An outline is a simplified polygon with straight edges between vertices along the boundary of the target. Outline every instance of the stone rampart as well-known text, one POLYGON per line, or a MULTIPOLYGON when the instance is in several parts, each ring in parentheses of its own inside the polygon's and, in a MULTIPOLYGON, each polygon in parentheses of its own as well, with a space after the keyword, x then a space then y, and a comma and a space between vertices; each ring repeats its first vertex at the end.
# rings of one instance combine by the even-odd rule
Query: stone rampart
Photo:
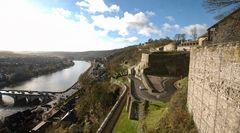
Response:
POLYGON ((192 113, 194 121, 200 133, 240 133, 240 42, 234 42, 226 44, 219 44, 212 46, 191 49, 190 60, 189 78, 188 89, 188 102, 187 102, 189 111, 192 113))
POLYGON ((127 86, 122 83, 118 81, 114 82, 118 85, 122 87, 123 91, 119 98, 114 105, 102 123, 97 131, 97 133, 108 133, 112 132, 113 129, 116 123, 127 100, 128 90, 127 86))

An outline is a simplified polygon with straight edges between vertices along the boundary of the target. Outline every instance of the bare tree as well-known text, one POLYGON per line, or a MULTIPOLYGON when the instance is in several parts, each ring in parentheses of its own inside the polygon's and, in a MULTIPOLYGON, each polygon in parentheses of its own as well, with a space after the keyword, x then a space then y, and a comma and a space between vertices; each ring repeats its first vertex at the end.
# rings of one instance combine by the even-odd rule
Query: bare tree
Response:
POLYGON ((196 40, 197 38, 197 29, 198 28, 194 27, 191 29, 191 33, 193 40, 196 40))
POLYGON ((175 34, 174 40, 178 42, 179 41, 185 41, 186 39, 186 34, 175 34))
POLYGON ((181 41, 185 41, 186 39, 186 34, 181 34, 181 41))
POLYGON ((181 37, 181 34, 175 34, 174 39, 176 42, 180 41, 181 37))
POLYGON ((214 13, 218 12, 219 14, 214 18, 216 19, 220 19, 224 17, 228 14, 230 13, 228 12, 232 12, 232 11, 237 9, 240 8, 240 0, 204 0, 204 4, 203 4, 206 9, 210 12, 214 13), (226 8, 227 7, 232 7, 227 10, 221 12, 221 10, 226 8), (220 10, 220 14, 219 12, 220 10))

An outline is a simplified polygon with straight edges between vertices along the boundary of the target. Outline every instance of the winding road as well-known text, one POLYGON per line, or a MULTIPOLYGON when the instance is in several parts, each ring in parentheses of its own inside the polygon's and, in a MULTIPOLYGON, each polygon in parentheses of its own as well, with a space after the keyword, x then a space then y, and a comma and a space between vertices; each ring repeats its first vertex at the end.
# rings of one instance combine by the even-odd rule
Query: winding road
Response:
POLYGON ((166 93, 163 94, 163 93, 150 94, 146 89, 142 90, 139 89, 141 85, 143 88, 144 86, 141 80, 138 79, 133 76, 130 76, 132 77, 128 77, 132 79, 134 86, 132 88, 132 95, 133 93, 134 97, 136 97, 143 100, 152 101, 169 101, 170 98, 175 91, 176 89, 174 85, 174 81, 175 82, 179 79, 175 77, 170 77, 164 80, 163 84, 161 84, 164 89, 166 93))

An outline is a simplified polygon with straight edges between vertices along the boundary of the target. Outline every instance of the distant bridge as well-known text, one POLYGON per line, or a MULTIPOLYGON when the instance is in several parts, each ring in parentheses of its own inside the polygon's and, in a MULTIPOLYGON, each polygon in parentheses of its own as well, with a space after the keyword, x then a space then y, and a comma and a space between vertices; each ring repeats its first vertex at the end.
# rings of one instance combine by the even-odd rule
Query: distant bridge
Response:
POLYGON ((46 103, 50 101, 51 99, 51 97, 53 97, 57 94, 62 94, 68 91, 74 87, 74 86, 78 84, 78 82, 77 82, 71 86, 71 87, 66 90, 59 92, 43 91, 37 91, 21 90, 0 90, 0 103, 2 103, 2 96, 5 95, 12 97, 14 100, 14 104, 17 105, 22 106, 22 104, 31 104, 37 101, 40 101, 42 103, 46 103))
POLYGON ((2 96, 4 95, 12 97, 14 100, 14 104, 17 105, 27 104, 31 104, 37 101, 41 103, 45 103, 51 99, 51 97, 53 97, 57 94, 61 94, 65 92, 56 92, 40 91, 42 92, 38 91, 34 91, 22 90, 0 90, 0 101, 2 101, 2 96))

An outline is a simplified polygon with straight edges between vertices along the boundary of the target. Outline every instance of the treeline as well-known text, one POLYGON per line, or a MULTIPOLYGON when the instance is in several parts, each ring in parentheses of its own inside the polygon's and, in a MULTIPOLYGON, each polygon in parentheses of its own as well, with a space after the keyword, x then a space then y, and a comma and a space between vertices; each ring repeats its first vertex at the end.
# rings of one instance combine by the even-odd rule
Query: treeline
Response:
POLYGON ((0 87, 1 87, 29 79, 33 77, 37 76, 54 72, 71 66, 75 64, 72 60, 54 57, 39 56, 35 56, 16 54, 5 54, 1 56, 0 57, 0 87))
POLYGON ((117 100, 119 96, 121 88, 119 86, 112 84, 109 80, 101 81, 97 80, 87 73, 84 73, 79 79, 79 80, 81 84, 81 88, 79 91, 79 99, 76 104, 74 109, 75 115, 71 120, 75 120, 70 123, 72 124, 62 122, 50 128, 47 132, 51 133, 60 132, 67 133, 78 132, 91 133, 96 132, 100 125, 103 121, 117 100))

